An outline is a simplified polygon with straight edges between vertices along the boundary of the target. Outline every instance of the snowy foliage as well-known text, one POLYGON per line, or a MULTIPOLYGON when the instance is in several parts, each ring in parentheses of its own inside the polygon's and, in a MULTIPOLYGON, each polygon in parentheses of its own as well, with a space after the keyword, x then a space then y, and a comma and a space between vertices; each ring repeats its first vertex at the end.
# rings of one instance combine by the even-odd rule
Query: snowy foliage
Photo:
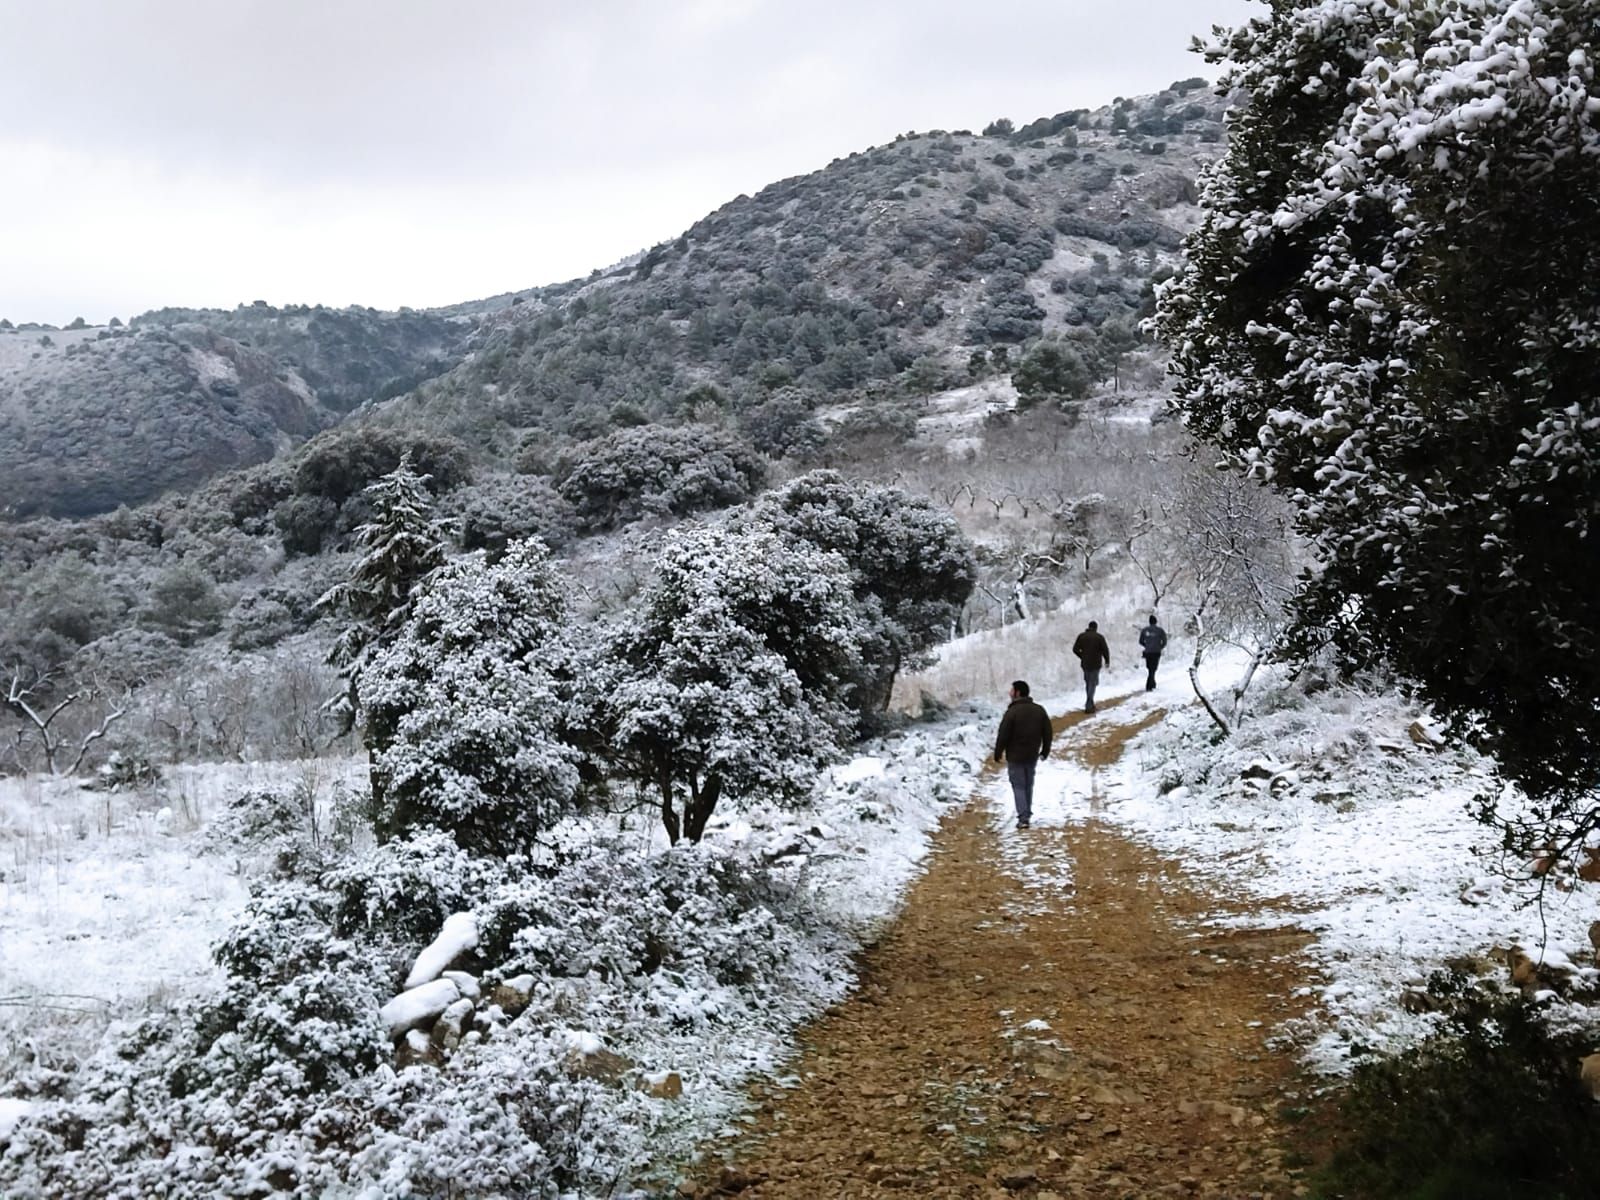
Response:
POLYGON ((425 826, 441 827, 480 852, 502 854, 524 847, 571 799, 577 780, 570 753, 557 739, 562 707, 552 669, 558 656, 567 600, 543 545, 528 540, 514 544, 494 566, 474 556, 452 563, 432 576, 415 599, 404 627, 372 658, 358 685, 367 745, 373 757, 374 796, 380 833, 390 836, 425 826))
POLYGON ((626 429, 585 445, 559 476, 556 489, 576 508, 579 518, 593 528, 604 529, 652 516, 684 516, 745 501, 763 483, 765 472, 761 461, 750 449, 720 430, 701 426, 666 427, 653 425, 626 429))
POLYGON ((1312 638, 1331 637, 1356 665, 1388 656, 1446 711, 1471 714, 1483 742, 1527 789, 1566 804, 1592 787, 1600 764, 1600 650, 1590 582, 1600 571, 1595 464, 1600 458, 1600 322, 1593 280, 1600 265, 1600 94, 1595 82, 1595 6, 1582 0, 1449 0, 1424 5, 1375 0, 1287 4, 1227 35, 1212 51, 1238 65, 1219 87, 1243 89, 1227 152, 1204 184, 1205 223, 1188 241, 1189 260, 1162 296, 1157 323, 1174 350, 1180 409, 1193 430, 1287 492, 1324 565, 1300 597, 1300 628, 1312 638))
POLYGON ((734 531, 688 526, 670 534, 637 611, 623 620, 609 647, 606 744, 618 759, 617 766, 656 798, 670 838, 697 841, 722 794, 738 799, 798 797, 808 792, 817 771, 837 755, 839 742, 850 726, 848 694, 862 634, 845 565, 837 556, 759 528, 734 531))
POLYGON ((891 911, 941 813, 965 794, 981 733, 969 726, 910 735, 820 792, 805 829, 770 807, 716 829, 716 842, 663 851, 636 829, 574 817, 557 824, 528 857, 496 861, 473 857, 439 832, 388 843, 319 878, 263 886, 217 950, 228 979, 212 999, 121 1028, 79 1072, 21 1078, 9 1109, 18 1121, 0 1161, 0 1194, 19 1200, 91 1195, 120 1200, 282 1195, 287 1200, 471 1195, 490 1200, 551 1200, 564 1195, 654 1196, 672 1188, 672 1164, 727 1121, 749 1072, 776 1068, 793 1028, 844 993, 852 951, 891 911), (480 992, 467 1034, 447 1057, 397 1058, 378 1016, 451 913, 471 913, 479 934, 472 976, 445 976, 480 992), (684 1094, 676 1099, 648 1091, 667 1071, 679 1074, 684 1094), (500 984, 515 983, 525 1000, 502 1009, 500 984))
POLYGON ((854 705, 863 714, 880 712, 886 706, 898 671, 927 664, 929 649, 950 637, 978 574, 973 551, 951 513, 936 504, 898 489, 847 480, 836 471, 815 470, 760 498, 746 523, 775 530, 785 540, 797 539, 845 559, 865 630, 854 705))

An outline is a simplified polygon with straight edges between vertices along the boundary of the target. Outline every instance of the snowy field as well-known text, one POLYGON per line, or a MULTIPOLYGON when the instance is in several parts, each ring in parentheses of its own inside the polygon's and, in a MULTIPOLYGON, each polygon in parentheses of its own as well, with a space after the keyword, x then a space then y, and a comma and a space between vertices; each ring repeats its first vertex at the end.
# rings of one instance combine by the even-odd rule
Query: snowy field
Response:
MULTIPOLYGON (((1034 826, 1063 825, 1095 816, 1181 860, 1223 893, 1246 902, 1251 926, 1299 925, 1314 935, 1308 992, 1320 1002, 1320 1016, 1282 1032, 1317 1073, 1343 1073, 1359 1047, 1393 1051, 1424 1037, 1435 1021, 1416 1002, 1430 974, 1452 962, 1465 962, 1508 983, 1507 955, 1513 946, 1591 995, 1600 980, 1587 930, 1600 915, 1600 887, 1565 877, 1546 889, 1541 907, 1527 878, 1529 864, 1501 860, 1494 832, 1472 820, 1467 805, 1490 781, 1485 762, 1467 749, 1429 741, 1437 735, 1422 713, 1395 696, 1328 690, 1308 698, 1258 683, 1259 712, 1219 745, 1182 672, 1173 670, 1154 694, 1136 690, 1105 717, 1129 724, 1159 707, 1171 711, 1167 719, 1132 741, 1118 766, 1096 773, 1054 758, 1041 765, 1036 791, 1034 826)), ((1553 1023, 1594 1022, 1600 1010, 1544 992, 1553 1023)), ((990 791, 997 825, 1011 829, 1010 791, 1000 779, 990 791)), ((1036 864, 1025 885, 1057 885, 1071 876, 1068 862, 1039 877, 1036 864)), ((1045 702, 1053 713, 1080 698, 1045 702)), ((1214 683, 1226 678, 1226 663, 1217 665, 1214 683)), ((1127 693, 1114 685, 1103 697, 1127 693)))
POLYGON ((204 829, 230 798, 253 788, 304 788, 325 807, 336 783, 353 783, 364 764, 348 761, 184 765, 168 769, 161 784, 146 790, 95 793, 66 778, 0 778, 0 1035, 10 1049, 0 1060, 0 1083, 27 1065, 71 1066, 95 1046, 110 1019, 165 1009, 217 979, 210 947, 242 907, 260 863, 205 842, 204 829))

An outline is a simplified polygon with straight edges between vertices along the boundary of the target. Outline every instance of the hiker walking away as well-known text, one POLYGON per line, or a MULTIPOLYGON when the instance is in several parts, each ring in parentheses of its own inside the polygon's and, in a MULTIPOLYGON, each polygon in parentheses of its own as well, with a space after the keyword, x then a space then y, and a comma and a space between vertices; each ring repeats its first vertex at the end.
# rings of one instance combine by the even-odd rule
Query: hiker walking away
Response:
POLYGON ((1110 666, 1109 649, 1106 640, 1098 631, 1098 622, 1091 620, 1084 631, 1079 634, 1072 647, 1072 652, 1079 658, 1083 671, 1086 693, 1085 713, 1096 712, 1095 695, 1101 668, 1110 666))
POLYGON ((1018 829, 1027 829, 1030 825, 1034 782, 1037 762, 1048 756, 1052 733, 1050 719, 1044 709, 1030 698, 1028 682, 1017 680, 1011 684, 1009 705, 1001 720, 993 756, 997 762, 1005 762, 1013 792, 1018 829))
POLYGON ((1149 619, 1148 625, 1140 631, 1139 642, 1147 668, 1146 691, 1153 691, 1156 685, 1156 671, 1168 639, 1166 632, 1157 624, 1157 618, 1153 613, 1149 619))

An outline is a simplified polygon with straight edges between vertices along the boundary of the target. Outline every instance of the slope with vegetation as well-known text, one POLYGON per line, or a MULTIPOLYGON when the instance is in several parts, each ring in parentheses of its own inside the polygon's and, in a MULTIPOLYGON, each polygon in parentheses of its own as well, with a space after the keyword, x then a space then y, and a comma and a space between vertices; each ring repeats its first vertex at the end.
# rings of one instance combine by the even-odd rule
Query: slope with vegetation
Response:
POLYGON ((188 490, 220 473, 267 461, 331 424, 360 403, 400 393, 457 361, 474 322, 417 313, 298 306, 279 310, 259 302, 233 311, 162 309, 99 330, 80 325, 66 330, 0 329, 0 472, 14 482, 0 515, 12 518, 41 514, 77 518, 145 502, 168 490, 188 490))

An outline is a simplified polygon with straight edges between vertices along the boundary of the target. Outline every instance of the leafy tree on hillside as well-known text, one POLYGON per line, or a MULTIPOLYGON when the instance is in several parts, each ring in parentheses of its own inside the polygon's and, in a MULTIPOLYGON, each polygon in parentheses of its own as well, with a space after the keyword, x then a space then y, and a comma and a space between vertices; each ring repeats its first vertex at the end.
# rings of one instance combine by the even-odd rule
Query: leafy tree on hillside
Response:
POLYGON ((699 426, 666 427, 646 426, 619 431, 582 447, 557 478, 557 489, 575 508, 580 519, 594 529, 607 529, 652 515, 683 516, 744 501, 761 485, 765 472, 760 460, 747 447, 721 430, 699 426))
POLYGON ((1046 339, 1035 343, 1023 356, 1012 376, 1020 404, 1025 407, 1047 402, 1062 405, 1081 400, 1089 394, 1093 384, 1091 369, 1077 350, 1057 339, 1046 339))
POLYGON ((377 832, 387 841, 432 826, 450 833, 462 847, 497 856, 529 848, 533 839, 571 800, 578 782, 572 751, 558 740, 562 702, 556 679, 567 612, 565 593, 543 546, 532 540, 515 542, 494 566, 472 557, 452 563, 423 581, 400 629, 375 653, 358 681, 365 740, 371 755, 377 832))
POLYGON ((764 529, 728 530, 689 526, 670 533, 639 606, 617 630, 607 654, 604 745, 620 766, 656 802, 670 840, 699 841, 721 798, 794 801, 808 794, 851 726, 847 697, 862 638, 847 570, 838 557, 764 529))
MULTIPOLYGON (((329 654, 329 662, 339 667, 347 683, 347 691, 332 705, 346 733, 357 719, 361 674, 373 647, 390 639, 408 616, 411 597, 420 582, 445 562, 445 530, 433 515, 433 502, 427 490, 427 477, 416 474, 406 456, 397 467, 362 493, 372 509, 372 519, 357 531, 356 546, 359 556, 348 577, 317 600, 317 607, 340 615, 345 622, 329 654)), ((382 748, 368 741, 369 752, 382 748)))
POLYGON ((978 573, 972 549, 949 510, 900 489, 848 480, 834 470, 813 471, 762 497, 744 521, 748 527, 776 531, 786 543, 802 542, 840 556, 848 568, 862 627, 862 649, 852 701, 859 717, 869 719, 887 707, 898 672, 925 664, 929 650, 950 637, 978 573))
POLYGON ((1526 848, 1551 836, 1565 849, 1600 822, 1594 799, 1600 766, 1600 638, 1592 587, 1600 568, 1600 319, 1593 282, 1600 268, 1600 116, 1593 5, 1572 0, 1456 0, 1405 6, 1331 1, 1282 6, 1231 33, 1211 54, 1238 64, 1221 86, 1249 99, 1235 112, 1229 148, 1205 183, 1206 220, 1190 239, 1187 263, 1162 295, 1157 324, 1174 351, 1180 410, 1194 431, 1285 492, 1322 562, 1296 601, 1301 649, 1329 639, 1356 670, 1387 658, 1462 725, 1536 801, 1535 826, 1508 831, 1526 848))

